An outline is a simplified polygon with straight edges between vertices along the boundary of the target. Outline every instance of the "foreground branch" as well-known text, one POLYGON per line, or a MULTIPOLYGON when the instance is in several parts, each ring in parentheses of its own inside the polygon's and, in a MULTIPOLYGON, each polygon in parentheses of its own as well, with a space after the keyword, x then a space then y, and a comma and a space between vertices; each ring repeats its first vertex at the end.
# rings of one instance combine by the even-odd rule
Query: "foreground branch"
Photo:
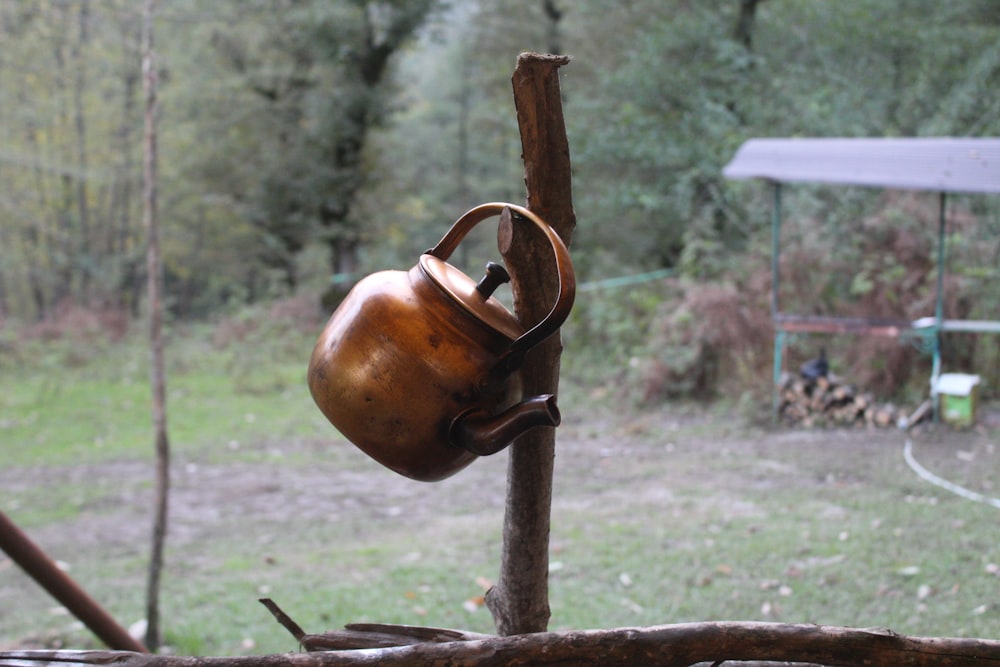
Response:
POLYGON ((405 666, 498 667, 512 664, 551 665, 645 665, 649 667, 686 667, 701 662, 744 661, 780 661, 839 667, 866 665, 873 667, 1000 667, 1000 641, 959 638, 922 638, 899 635, 885 629, 856 629, 825 626, 767 623, 710 622, 647 627, 531 634, 444 643, 426 643, 390 648, 236 657, 181 657, 105 651, 22 651, 0 652, 0 667, 40 667, 57 661, 61 667, 85 667, 113 664, 117 667, 310 667, 405 666))

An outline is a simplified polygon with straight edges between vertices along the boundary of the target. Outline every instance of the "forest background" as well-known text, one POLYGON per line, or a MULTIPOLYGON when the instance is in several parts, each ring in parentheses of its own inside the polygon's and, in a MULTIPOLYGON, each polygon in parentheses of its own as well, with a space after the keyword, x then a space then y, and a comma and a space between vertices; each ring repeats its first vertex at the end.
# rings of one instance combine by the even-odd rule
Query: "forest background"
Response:
MULTIPOLYGON (((509 79, 519 51, 570 53, 574 61, 561 72, 579 223, 572 249, 582 293, 566 330, 565 374, 582 385, 625 387, 628 396, 646 403, 673 396, 723 396, 757 402, 770 389, 770 189, 761 182, 728 182, 720 171, 744 140, 759 136, 999 136, 1000 127, 1000 1, 850 0, 835 3, 788 0, 637 0, 622 2, 543 0, 160 0, 156 18, 160 96, 160 213, 169 314, 172 324, 236 317, 259 304, 299 298, 322 317, 358 275, 386 268, 407 268, 469 207, 489 200, 523 201, 523 175, 509 79), (618 287, 621 276, 649 277, 618 287)), ((127 0, 0 0, 0 347, 15 348, 24 337, 81 335, 81 312, 108 337, 126 335, 144 312, 145 242, 141 211, 141 99, 140 8, 127 0)), ((787 312, 913 318, 933 315, 937 198, 936 194, 795 185, 786 190, 782 306, 787 312)), ((985 195, 950 198, 946 317, 996 320, 1000 291, 1000 201, 985 195)), ((894 340, 851 338, 819 342, 812 337, 792 342, 790 364, 827 346, 837 372, 882 395, 924 395, 930 360, 913 347, 894 340)), ((993 336, 963 335, 945 340, 944 370, 979 372, 989 396, 1000 384, 1000 346, 993 336)), ((496 254, 492 237, 472 236, 455 259, 471 274, 496 254)))

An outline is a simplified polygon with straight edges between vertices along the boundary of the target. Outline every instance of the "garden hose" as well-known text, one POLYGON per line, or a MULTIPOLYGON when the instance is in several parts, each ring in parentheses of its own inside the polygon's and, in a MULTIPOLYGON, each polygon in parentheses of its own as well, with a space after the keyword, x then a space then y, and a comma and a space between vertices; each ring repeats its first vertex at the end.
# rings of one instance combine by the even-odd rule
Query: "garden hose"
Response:
POLYGON ((966 499, 987 504, 1000 509, 1000 499, 991 497, 972 491, 933 474, 925 468, 914 458, 912 450, 912 442, 907 438, 904 446, 903 455, 906 462, 917 475, 926 481, 966 499))

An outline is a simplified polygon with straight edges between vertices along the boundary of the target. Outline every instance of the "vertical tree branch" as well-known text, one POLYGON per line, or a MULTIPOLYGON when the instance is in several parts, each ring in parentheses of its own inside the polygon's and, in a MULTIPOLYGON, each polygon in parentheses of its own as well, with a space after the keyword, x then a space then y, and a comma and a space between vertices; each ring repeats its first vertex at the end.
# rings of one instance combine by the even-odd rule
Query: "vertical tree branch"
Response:
MULTIPOLYGON (((510 448, 501 568, 497 584, 486 596, 499 635, 507 635, 546 631, 550 613, 548 601, 548 550, 555 437, 552 429, 533 429, 517 440, 510 448)), ((519 56, 512 81, 522 146, 528 208, 548 222, 568 245, 575 227, 568 142, 564 126, 557 68, 570 62, 568 57, 526 53, 519 56)), ((501 226, 500 249, 513 279, 515 315, 528 327, 544 318, 558 295, 558 282, 549 246, 534 229, 507 223, 501 226)), ((557 393, 562 345, 557 334, 527 353, 522 372, 525 395, 557 393)))
POLYGON ((167 520, 169 484, 169 443, 167 433, 164 349, 162 334, 163 307, 161 294, 162 280, 157 213, 157 140, 156 123, 157 101, 157 76, 153 47, 153 16, 156 0, 146 0, 143 21, 143 69, 145 102, 144 149, 144 198, 143 215, 147 238, 148 303, 150 324, 152 409, 155 436, 156 476, 152 546, 147 585, 147 628, 145 644, 153 652, 159 646, 159 593, 167 520))

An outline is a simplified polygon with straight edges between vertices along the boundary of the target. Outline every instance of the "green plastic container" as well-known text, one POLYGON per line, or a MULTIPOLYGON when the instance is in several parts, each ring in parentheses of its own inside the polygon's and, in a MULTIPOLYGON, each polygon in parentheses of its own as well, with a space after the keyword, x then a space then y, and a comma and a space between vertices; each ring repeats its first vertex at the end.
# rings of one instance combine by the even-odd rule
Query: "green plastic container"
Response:
POLYGON ((957 427, 964 428, 970 427, 976 422, 976 411, 980 379, 978 375, 953 373, 939 375, 935 389, 940 401, 941 418, 945 422, 957 427))

